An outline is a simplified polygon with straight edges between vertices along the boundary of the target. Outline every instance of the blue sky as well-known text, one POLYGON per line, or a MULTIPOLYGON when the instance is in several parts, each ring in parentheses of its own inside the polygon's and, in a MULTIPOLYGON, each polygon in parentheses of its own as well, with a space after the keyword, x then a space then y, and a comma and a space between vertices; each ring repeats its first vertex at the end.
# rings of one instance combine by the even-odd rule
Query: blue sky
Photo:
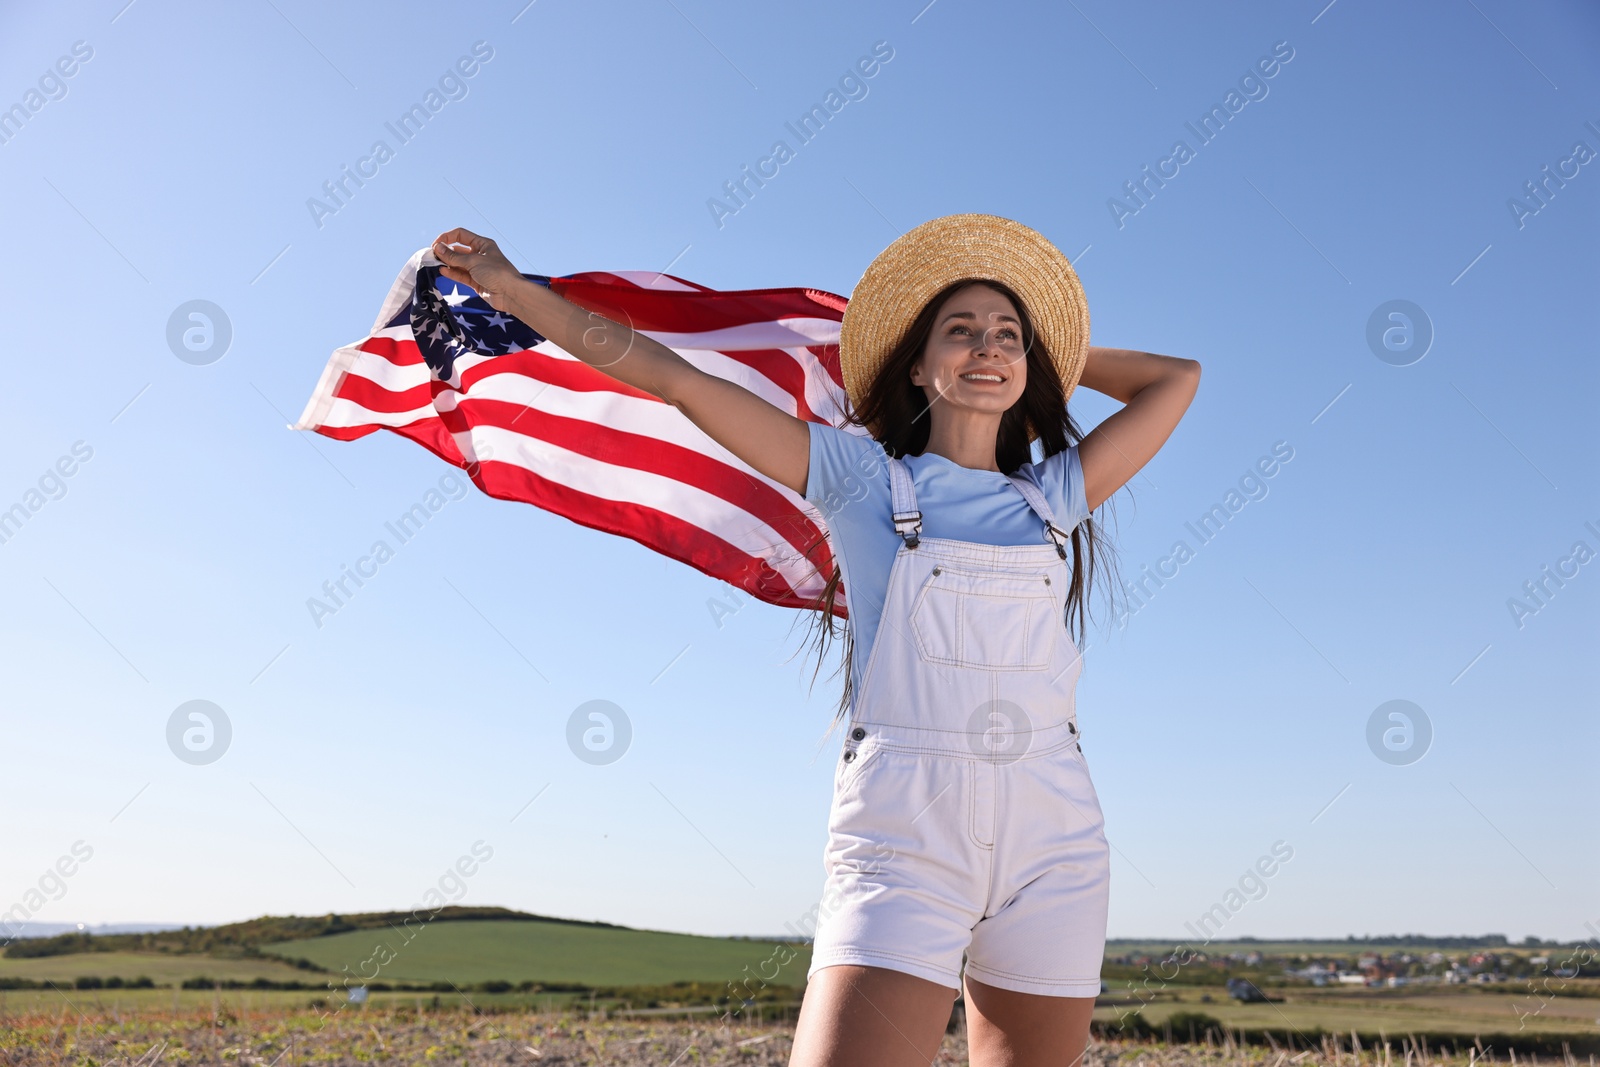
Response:
MULTIPOLYGON (((0 106, 29 109, 0 146, 10 366, 0 505, 27 511, 0 546, 3 648, 0 909, 47 883, 37 922, 223 922, 257 915, 412 907, 476 841, 492 848, 459 901, 698 933, 778 933, 817 903, 836 735, 821 746, 840 677, 811 679, 803 617, 753 600, 716 623, 728 587, 636 544, 472 489, 447 503, 334 617, 315 627, 305 603, 453 469, 394 434, 345 443, 289 431, 333 348, 363 337, 406 257, 457 224, 496 235, 525 272, 663 269, 718 289, 805 285, 847 294, 873 255, 910 226, 949 212, 990 211, 1035 226, 1074 259, 1090 300, 1093 343, 1199 359, 1205 374, 1193 407, 1158 457, 1103 512, 1125 579, 1166 566, 1167 580, 1119 626, 1098 591, 1078 709, 1113 848, 1111 935, 1177 937, 1280 840, 1294 852, 1222 936, 1488 932, 1599 937, 1596 790, 1600 518, 1593 436, 1600 131, 1599 17, 1585 4, 1305 4, 815 4, 784 10, 680 0, 623 4, 321 5, 289 0, 221 6, 114 1, 12 6, 0 18, 0 106), (481 41, 490 52, 427 125, 333 214, 307 206, 481 41), (623 707, 633 735, 621 760, 591 766, 567 748, 567 719, 592 699, 623 707), (168 720, 189 700, 214 702, 232 727, 223 757, 194 766, 168 748, 168 720), (194 299, 221 307, 233 335, 222 358, 190 363, 168 344, 168 319, 194 299), (881 41, 893 54, 807 145, 785 131, 881 41), (737 213, 707 203, 783 138, 795 154, 737 213), (1410 750, 1368 746, 1368 720, 1396 699, 1414 704, 1410 750), (1140 204, 1123 187, 1162 167, 1179 139, 1190 149, 1140 204), (1203 544, 1188 527, 1237 489, 1225 526, 1203 544), (1189 128, 1217 104, 1229 117, 1206 143, 1189 128), (79 842, 93 854, 57 880, 46 875, 79 842), (1373 318, 1396 328, 1397 350, 1368 342, 1373 318), (1250 474, 1276 448, 1293 454, 1265 479, 1250 474)), ((1073 414, 1090 427, 1117 404, 1080 389, 1073 414)))

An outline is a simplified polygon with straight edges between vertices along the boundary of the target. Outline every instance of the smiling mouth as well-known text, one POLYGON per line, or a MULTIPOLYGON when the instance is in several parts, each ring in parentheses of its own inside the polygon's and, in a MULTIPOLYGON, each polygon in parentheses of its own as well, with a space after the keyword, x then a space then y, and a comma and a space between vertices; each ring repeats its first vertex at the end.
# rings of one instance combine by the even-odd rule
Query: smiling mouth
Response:
POLYGON ((1006 379, 1001 375, 990 372, 968 372, 958 376, 964 381, 997 384, 1003 384, 1006 379))

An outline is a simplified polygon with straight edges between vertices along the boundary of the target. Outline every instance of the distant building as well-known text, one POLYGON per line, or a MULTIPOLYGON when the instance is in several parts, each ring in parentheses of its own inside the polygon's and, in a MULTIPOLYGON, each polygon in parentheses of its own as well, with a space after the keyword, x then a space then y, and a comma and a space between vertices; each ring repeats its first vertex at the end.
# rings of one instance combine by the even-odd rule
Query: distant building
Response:
POLYGON ((1229 996, 1242 1002, 1265 1002, 1269 999, 1260 989, 1247 979, 1237 977, 1226 980, 1226 988, 1229 996))

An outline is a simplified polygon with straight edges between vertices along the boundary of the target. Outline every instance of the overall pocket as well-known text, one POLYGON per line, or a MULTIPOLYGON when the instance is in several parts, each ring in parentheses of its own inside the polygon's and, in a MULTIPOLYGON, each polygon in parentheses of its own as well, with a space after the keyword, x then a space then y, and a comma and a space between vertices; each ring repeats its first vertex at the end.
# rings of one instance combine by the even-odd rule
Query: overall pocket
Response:
POLYGON ((928 662, 994 671, 1044 670, 1049 664, 1060 612, 1046 574, 971 571, 940 564, 931 571, 915 597, 910 622, 920 655, 928 662))
POLYGON ((880 751, 879 745, 870 737, 863 741, 847 740, 837 762, 834 783, 834 791, 836 799, 844 794, 857 788, 863 775, 880 751))

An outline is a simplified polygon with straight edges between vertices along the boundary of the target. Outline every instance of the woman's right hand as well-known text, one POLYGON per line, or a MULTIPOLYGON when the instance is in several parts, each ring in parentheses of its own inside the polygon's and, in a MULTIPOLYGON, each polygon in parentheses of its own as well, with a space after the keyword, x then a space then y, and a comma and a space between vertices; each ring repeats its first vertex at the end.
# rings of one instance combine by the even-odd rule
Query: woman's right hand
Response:
POLYGON ((469 286, 494 308, 501 311, 509 310, 508 297, 513 284, 523 279, 522 275, 500 250, 493 240, 459 227, 441 234, 435 241, 432 250, 443 265, 440 273, 455 282, 469 286), (456 250, 451 245, 465 245, 469 251, 456 250))

